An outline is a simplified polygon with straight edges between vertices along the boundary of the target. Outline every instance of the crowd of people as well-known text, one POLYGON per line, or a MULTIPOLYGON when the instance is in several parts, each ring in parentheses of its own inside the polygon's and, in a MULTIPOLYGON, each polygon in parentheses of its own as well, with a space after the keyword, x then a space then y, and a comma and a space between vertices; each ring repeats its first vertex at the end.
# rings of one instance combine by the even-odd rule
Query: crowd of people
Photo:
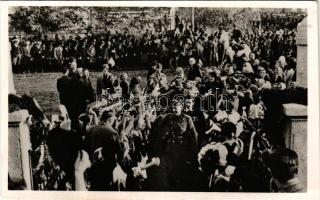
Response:
MULTIPOLYGON (((228 38, 234 27, 226 26, 226 28, 221 27, 210 32, 207 25, 196 26, 194 32, 190 23, 176 17, 176 23, 178 28, 176 31, 172 30, 163 22, 159 19, 159 23, 153 23, 153 26, 149 28, 141 28, 139 34, 134 34, 128 29, 114 33, 108 32, 102 35, 86 34, 88 35, 77 35, 57 34, 53 39, 47 35, 21 38, 15 37, 11 38, 11 54, 14 73, 33 72, 45 72, 60 71, 67 66, 71 59, 76 58, 80 67, 85 67, 91 70, 100 71, 103 63, 108 62, 116 69, 125 68, 132 69, 149 65, 154 59, 158 59, 162 64, 166 68, 186 67, 190 55, 200 58, 205 66, 214 66, 221 65, 225 58, 221 57, 228 46, 228 38)), ((262 29, 256 24, 252 24, 251 28, 246 29, 246 33, 243 38, 254 54, 256 59, 273 62, 281 55, 292 57, 296 57, 295 40, 296 29, 292 27, 297 25, 303 16, 295 17, 296 15, 290 16, 291 22, 281 26, 274 22, 278 20, 284 21, 287 17, 275 17, 271 18, 266 15, 259 23, 263 23, 262 29)))
MULTIPOLYGON (((63 76, 57 80, 57 89, 59 93, 61 112, 59 119, 51 124, 47 135, 37 138, 33 145, 36 152, 34 178, 35 187, 40 190, 64 190, 68 189, 102 191, 224 191, 297 192, 302 190, 298 176, 298 157, 294 151, 285 148, 284 139, 280 133, 282 126, 279 106, 284 102, 294 101, 306 104, 306 90, 296 87, 296 59, 295 30, 280 29, 266 30, 261 33, 255 32, 251 34, 235 29, 231 31, 221 27, 218 33, 209 35, 202 29, 191 30, 189 26, 182 22, 177 24, 176 31, 162 33, 146 32, 139 38, 120 33, 99 38, 92 37, 63 39, 56 37, 54 41, 35 41, 31 48, 27 40, 20 49, 20 42, 14 41, 12 51, 13 61, 20 55, 21 65, 27 57, 29 67, 20 67, 29 70, 37 62, 44 62, 43 69, 50 65, 41 54, 51 55, 50 59, 63 71, 63 76), (111 72, 128 64, 149 65, 147 77, 128 77, 128 73, 123 73, 118 77, 111 72), (91 86, 90 71, 94 69, 102 71, 97 80, 96 89, 91 86), (170 81, 162 69, 168 66, 174 69, 174 79, 170 81), (141 86, 142 78, 147 80, 146 88, 141 86), (50 159, 43 159, 45 153, 50 154, 50 159), (45 50, 49 46, 52 52, 47 54, 45 50), (30 54, 25 54, 26 47, 30 48, 30 54)), ((12 63, 19 69, 17 61, 12 63)))

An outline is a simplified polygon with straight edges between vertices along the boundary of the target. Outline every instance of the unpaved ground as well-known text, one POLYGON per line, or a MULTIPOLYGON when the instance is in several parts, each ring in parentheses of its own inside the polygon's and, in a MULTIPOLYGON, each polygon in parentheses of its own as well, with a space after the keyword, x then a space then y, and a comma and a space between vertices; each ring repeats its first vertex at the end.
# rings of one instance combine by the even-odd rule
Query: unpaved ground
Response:
MULTIPOLYGON (((51 120, 51 115, 58 112, 59 99, 56 84, 57 79, 62 76, 62 73, 35 73, 31 74, 14 74, 14 80, 15 88, 18 94, 27 94, 31 96, 37 100, 44 111, 46 116, 51 120)), ((142 76, 142 86, 144 87, 146 84, 146 80, 147 70, 140 70, 138 71, 130 71, 112 72, 117 76, 125 72, 129 74, 129 78, 133 77, 142 76)), ((91 79, 94 90, 96 87, 96 81, 97 77, 101 72, 90 72, 91 79)), ((172 70, 164 72, 168 75, 168 80, 172 80, 173 75, 172 70)))

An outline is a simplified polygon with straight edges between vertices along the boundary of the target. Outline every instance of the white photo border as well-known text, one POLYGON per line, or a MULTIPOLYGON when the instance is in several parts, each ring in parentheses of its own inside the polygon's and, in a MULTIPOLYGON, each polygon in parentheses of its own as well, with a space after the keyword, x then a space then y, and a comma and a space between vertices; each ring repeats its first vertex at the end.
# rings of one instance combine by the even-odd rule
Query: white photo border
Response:
POLYGON ((319 140, 319 78, 318 45, 318 23, 317 2, 311 1, 207 1, 117 1, 35 1, 13 1, 11 2, 1 2, 0 41, 0 60, 1 64, 0 83, 1 100, 0 98, 1 110, 0 124, 1 128, 1 152, 0 157, 1 163, 0 167, 1 171, 1 196, 5 198, 24 199, 116 199, 180 199, 262 199, 320 199, 320 195, 319 140), (212 7, 241 7, 245 8, 249 7, 256 8, 306 8, 308 16, 308 110, 308 157, 308 184, 306 193, 285 193, 280 194, 276 193, 219 193, 189 192, 185 193, 179 192, 90 192, 66 191, 62 192, 54 191, 9 191, 8 188, 8 76, 9 56, 8 9, 12 6, 95 6, 118 7, 212 7))

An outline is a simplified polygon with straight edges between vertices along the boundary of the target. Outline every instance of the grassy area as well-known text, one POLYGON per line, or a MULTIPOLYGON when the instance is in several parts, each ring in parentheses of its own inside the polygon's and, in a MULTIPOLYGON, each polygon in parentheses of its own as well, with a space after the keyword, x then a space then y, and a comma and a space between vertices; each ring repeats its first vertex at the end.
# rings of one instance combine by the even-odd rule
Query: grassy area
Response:
MULTIPOLYGON (((18 94, 27 94, 31 96, 37 100, 48 118, 51 119, 51 115, 57 113, 58 111, 59 100, 58 93, 56 86, 56 80, 63 75, 60 73, 33 73, 31 74, 14 74, 14 80, 15 88, 18 94)), ((142 76, 142 86, 144 87, 146 84, 146 80, 147 70, 140 70, 138 71, 130 71, 112 72, 117 76, 124 72, 128 73, 129 78, 133 77, 142 76)), ((96 89, 96 81, 97 77, 101 72, 91 72, 91 79, 94 89, 96 89)), ((172 70, 166 70, 165 72, 169 77, 167 78, 171 81, 173 76, 172 74, 172 70)))

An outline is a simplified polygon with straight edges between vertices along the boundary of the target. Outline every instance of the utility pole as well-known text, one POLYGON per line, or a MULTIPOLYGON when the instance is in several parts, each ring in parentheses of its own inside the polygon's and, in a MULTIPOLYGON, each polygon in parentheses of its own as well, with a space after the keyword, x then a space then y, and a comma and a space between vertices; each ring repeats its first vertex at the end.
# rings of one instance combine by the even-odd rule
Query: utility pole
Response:
POLYGON ((195 25, 194 12, 194 7, 192 7, 192 31, 196 30, 195 29, 195 25))
POLYGON ((90 24, 92 27, 92 9, 90 7, 90 24))
POLYGON ((262 31, 262 24, 261 15, 261 11, 259 14, 259 35, 261 35, 262 31))
POLYGON ((170 27, 171 30, 175 30, 176 26, 175 22, 176 8, 175 7, 171 7, 170 12, 170 16, 171 20, 170 27))

